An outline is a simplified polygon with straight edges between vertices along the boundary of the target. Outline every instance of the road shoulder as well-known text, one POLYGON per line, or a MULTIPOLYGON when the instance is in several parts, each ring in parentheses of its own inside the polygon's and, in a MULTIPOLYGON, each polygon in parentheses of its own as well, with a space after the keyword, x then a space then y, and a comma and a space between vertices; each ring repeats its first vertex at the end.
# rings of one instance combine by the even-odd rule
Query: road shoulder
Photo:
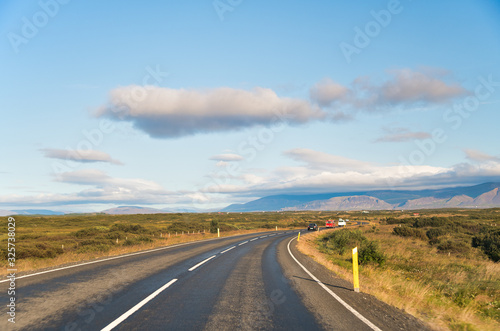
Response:
MULTIPOLYGON (((302 265, 345 302, 365 318, 382 330, 424 330, 429 329, 424 323, 412 316, 400 310, 385 303, 366 293, 357 293, 353 291, 353 287, 351 283, 338 277, 336 274, 317 262, 312 258, 298 251, 296 238, 290 244, 290 251, 302 265)), ((288 245, 290 238, 281 242, 278 248, 278 259, 286 277, 290 280, 293 287, 301 297, 307 307, 326 328, 344 329, 348 330, 357 329, 372 329, 356 317, 329 294, 295 262, 288 251, 288 245)))

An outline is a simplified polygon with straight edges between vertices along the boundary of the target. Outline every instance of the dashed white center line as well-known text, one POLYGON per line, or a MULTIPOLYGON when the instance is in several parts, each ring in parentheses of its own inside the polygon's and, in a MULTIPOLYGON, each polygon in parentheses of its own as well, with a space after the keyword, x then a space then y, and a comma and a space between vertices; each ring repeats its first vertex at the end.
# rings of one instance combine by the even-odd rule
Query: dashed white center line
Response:
POLYGON ((254 238, 250 240, 250 242, 255 240, 260 239, 258 237, 256 238, 254 238))
POLYGON ((235 246, 232 247, 221 252, 220 254, 222 254, 231 250, 237 247, 235 246))
POLYGON ((237 245, 240 246, 244 244, 248 243, 248 241, 244 241, 246 242, 243 242, 237 245))
POLYGON ((132 308, 122 315, 117 319, 101 330, 102 331, 110 331, 121 323, 147 303, 150 301, 159 294, 170 286, 178 280, 176 279, 172 279, 172 280, 150 295, 132 308))
POLYGON ((268 236, 260 236, 262 237, 258 237, 261 238, 266 238, 268 236))
POLYGON ((203 261, 188 269, 190 271, 192 271, 199 267, 210 260, 216 257, 216 255, 214 255, 210 257, 203 261))

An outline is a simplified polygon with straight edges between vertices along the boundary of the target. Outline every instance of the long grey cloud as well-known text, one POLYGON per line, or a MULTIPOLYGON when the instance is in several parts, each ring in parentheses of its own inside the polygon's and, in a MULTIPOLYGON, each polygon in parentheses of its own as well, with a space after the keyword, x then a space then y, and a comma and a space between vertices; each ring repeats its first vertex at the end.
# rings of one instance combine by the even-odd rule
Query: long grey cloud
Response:
POLYGON ((123 164, 119 161, 114 159, 108 154, 104 152, 95 150, 75 150, 53 149, 41 149, 41 151, 45 157, 59 159, 64 160, 68 160, 86 163, 91 162, 104 162, 116 164, 123 164))
POLYGON ((153 137, 162 138, 180 137, 200 133, 228 131, 260 125, 270 126, 285 121, 291 124, 302 124, 310 121, 326 118, 326 113, 320 108, 304 100, 279 97, 273 90, 264 88, 255 88, 251 91, 229 88, 220 88, 203 90, 189 89, 175 89, 156 87, 127 86, 118 88, 111 91, 107 105, 100 108, 97 112, 97 116, 103 116, 116 120, 132 122, 134 126, 153 137))

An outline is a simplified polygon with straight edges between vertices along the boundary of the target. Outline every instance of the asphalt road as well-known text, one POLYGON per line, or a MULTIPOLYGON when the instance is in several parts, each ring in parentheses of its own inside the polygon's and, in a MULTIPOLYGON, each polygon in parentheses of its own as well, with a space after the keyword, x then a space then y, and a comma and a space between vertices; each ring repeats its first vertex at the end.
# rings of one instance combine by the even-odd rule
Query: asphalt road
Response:
POLYGON ((295 249, 297 231, 273 232, 247 235, 179 245, 57 270, 16 279, 16 325, 7 322, 8 282, 0 282, 0 303, 6 312, 1 314, 0 330, 232 330, 421 330, 425 328, 418 320, 365 294, 352 292, 352 285, 335 277, 332 273, 295 249))

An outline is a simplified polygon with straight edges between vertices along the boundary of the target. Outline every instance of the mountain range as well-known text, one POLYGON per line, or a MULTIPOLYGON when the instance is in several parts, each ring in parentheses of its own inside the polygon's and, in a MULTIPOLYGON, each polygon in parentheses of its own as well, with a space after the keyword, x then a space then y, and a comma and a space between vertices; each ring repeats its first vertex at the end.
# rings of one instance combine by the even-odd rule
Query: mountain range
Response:
MULTIPOLYGON (((284 211, 315 210, 319 211, 334 210, 344 211, 355 210, 406 210, 452 208, 487 208, 500 207, 500 182, 491 182, 478 185, 439 189, 415 190, 382 190, 336 193, 331 193, 300 195, 275 195, 263 197, 243 204, 232 204, 220 210, 202 210, 191 208, 166 208, 160 209, 148 207, 132 206, 122 206, 101 211, 101 213, 118 215, 135 214, 182 213, 211 212, 215 211, 230 212, 284 211)), ((0 216, 21 215, 63 215, 63 212, 41 209, 26 209, 24 210, 0 210, 0 216)))
POLYGON ((0 210, 0 216, 22 215, 63 215, 66 213, 57 211, 42 209, 26 209, 24 210, 0 210))
POLYGON ((388 210, 458 208, 483 208, 500 207, 500 183, 485 183, 479 185, 464 187, 459 187, 430 190, 384 190, 342 193, 335 193, 304 195, 275 195, 265 197, 242 204, 233 204, 223 209, 224 212, 280 211, 317 210, 388 210))

